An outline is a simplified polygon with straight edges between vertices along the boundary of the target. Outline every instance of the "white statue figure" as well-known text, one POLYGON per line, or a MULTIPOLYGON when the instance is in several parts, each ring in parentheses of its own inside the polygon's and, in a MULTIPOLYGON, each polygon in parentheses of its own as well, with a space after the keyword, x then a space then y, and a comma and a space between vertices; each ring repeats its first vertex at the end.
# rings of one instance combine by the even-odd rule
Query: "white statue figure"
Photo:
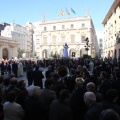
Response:
POLYGON ((63 52, 63 57, 68 57, 68 48, 69 48, 66 42, 65 45, 62 47, 64 47, 63 52))

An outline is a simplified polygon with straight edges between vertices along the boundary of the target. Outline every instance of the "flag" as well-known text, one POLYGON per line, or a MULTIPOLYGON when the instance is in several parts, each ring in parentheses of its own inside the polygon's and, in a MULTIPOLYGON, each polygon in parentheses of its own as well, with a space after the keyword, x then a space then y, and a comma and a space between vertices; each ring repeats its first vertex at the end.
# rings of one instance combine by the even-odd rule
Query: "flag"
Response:
POLYGON ((56 10, 57 15, 59 16, 60 14, 58 10, 56 10))
POLYGON ((70 12, 66 9, 67 14, 70 15, 70 12))
POLYGON ((76 14, 74 10, 71 8, 71 13, 72 11, 75 15, 76 14))
POLYGON ((62 9, 61 10, 60 12, 63 17, 64 13, 62 9))

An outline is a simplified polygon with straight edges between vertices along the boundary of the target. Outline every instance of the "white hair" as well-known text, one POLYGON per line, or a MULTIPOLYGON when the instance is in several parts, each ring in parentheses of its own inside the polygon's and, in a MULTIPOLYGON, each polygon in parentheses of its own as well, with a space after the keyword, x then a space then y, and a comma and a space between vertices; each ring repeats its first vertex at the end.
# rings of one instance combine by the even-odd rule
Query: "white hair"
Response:
POLYGON ((96 97, 94 93, 92 92, 86 92, 84 95, 84 100, 85 104, 90 105, 95 102, 96 102, 96 97))
POLYGON ((28 94, 30 97, 39 97, 40 95, 41 90, 40 92, 41 88, 38 86, 31 85, 27 88, 28 94))

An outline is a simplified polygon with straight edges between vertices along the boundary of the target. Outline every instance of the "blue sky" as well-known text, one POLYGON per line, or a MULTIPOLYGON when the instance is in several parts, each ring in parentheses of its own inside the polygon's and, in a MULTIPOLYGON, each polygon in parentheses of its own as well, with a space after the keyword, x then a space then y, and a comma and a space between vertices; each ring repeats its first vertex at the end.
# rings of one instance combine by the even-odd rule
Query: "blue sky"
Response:
POLYGON ((86 15, 86 10, 89 10, 89 14, 91 15, 93 22, 94 25, 96 30, 103 30, 103 27, 102 22, 104 18, 114 1, 115 0, 0 0, 0 22, 4 22, 11 23, 13 22, 21 25, 25 25, 26 22, 37 22, 42 20, 43 18, 42 16, 44 15, 46 20, 71 17, 84 16, 86 15), (77 14, 71 13, 69 16, 66 12, 66 9, 71 12, 71 7, 76 13, 77 14), (60 15, 59 17, 58 15, 58 11, 59 13, 61 9, 65 12, 64 16, 60 15))

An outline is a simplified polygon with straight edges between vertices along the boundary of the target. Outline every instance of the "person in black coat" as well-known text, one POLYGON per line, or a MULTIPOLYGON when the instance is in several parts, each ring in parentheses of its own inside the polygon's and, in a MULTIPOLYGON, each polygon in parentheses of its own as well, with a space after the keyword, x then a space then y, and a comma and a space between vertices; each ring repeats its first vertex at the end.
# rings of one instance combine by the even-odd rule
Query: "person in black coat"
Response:
POLYGON ((30 67, 29 65, 26 71, 27 78, 28 82, 28 86, 32 85, 33 81, 33 68, 30 64, 30 67))
POLYGON ((100 75, 101 83, 98 89, 98 92, 102 93, 103 97, 105 97, 105 95, 106 91, 112 88, 112 80, 108 79, 110 78, 109 74, 105 71, 102 71, 100 75))
POLYGON ((70 92, 68 90, 64 89, 62 90, 61 91, 59 95, 59 99, 54 100, 51 104, 50 107, 49 120, 73 120, 73 114, 71 109, 68 103, 70 98, 70 92))
POLYGON ((1 71, 1 75, 4 75, 5 69, 4 62, 3 60, 0 66, 1 71))
POLYGON ((84 120, 100 120, 100 115, 103 110, 103 107, 101 103, 97 103, 96 101, 96 97, 94 93, 92 92, 86 92, 84 95, 84 101, 85 103, 88 107, 87 111, 86 111, 84 116, 84 120))
POLYGON ((46 104, 43 104, 39 98, 40 98, 40 94, 41 90, 39 86, 36 86, 32 85, 27 88, 28 93, 28 97, 26 98, 24 102, 23 109, 24 109, 26 114, 25 119, 26 120, 48 120, 48 114, 49 116, 48 112, 48 108, 44 105, 46 104))
POLYGON ((96 92, 95 85, 93 82, 89 82, 88 84, 87 82, 86 89, 88 93, 89 91, 94 93, 96 97, 96 102, 99 102, 104 100, 104 98, 102 94, 97 91, 96 92))
POLYGON ((112 109, 107 109, 103 111, 102 112, 100 116, 100 120, 120 120, 120 117, 118 113, 117 113, 112 109))
POLYGON ((15 75, 16 79, 17 77, 17 75, 18 65, 16 61, 14 61, 12 65, 12 70, 15 75))
POLYGON ((112 109, 116 111, 114 112, 117 112, 120 116, 120 105, 119 107, 116 103, 117 99, 119 96, 119 92, 117 90, 113 89, 109 89, 106 93, 105 96, 105 100, 101 102, 103 106, 104 111, 105 110, 108 109, 112 109))
POLYGON ((52 70, 52 66, 50 65, 49 64, 48 69, 45 73, 45 77, 48 78, 50 78, 50 74, 55 71, 52 70))
POLYGON ((86 110, 86 108, 83 97, 85 92, 86 92, 85 86, 84 86, 82 82, 81 83, 77 83, 75 89, 72 91, 69 103, 71 108, 73 112, 74 120, 83 120, 84 114, 86 110))
POLYGON ((92 81, 90 77, 90 73, 88 71, 84 71, 83 73, 84 83, 82 83, 86 86, 87 83, 92 82, 92 81))
POLYGON ((67 88, 63 81, 64 80, 60 78, 59 74, 55 73, 54 73, 52 77, 53 83, 52 91, 53 89, 56 93, 58 99, 59 95, 59 94, 62 89, 66 89, 67 88))
POLYGON ((115 80, 113 81, 112 88, 115 89, 120 93, 120 71, 115 71, 115 80))
POLYGON ((14 77, 12 78, 11 78, 9 87, 6 89, 6 95, 11 91, 15 91, 17 94, 16 102, 22 106, 23 106, 23 102, 25 98, 25 96, 21 93, 19 88, 17 86, 18 82, 16 78, 14 77))
POLYGON ((39 71, 39 67, 38 64, 33 72, 34 85, 37 86, 41 87, 41 90, 43 88, 43 84, 42 80, 44 77, 44 76, 40 70, 39 71))
POLYGON ((12 65, 11 61, 9 61, 7 67, 8 74, 10 75, 12 71, 12 65))
POLYGON ((71 92, 75 89, 76 81, 75 82, 76 77, 76 73, 75 69, 71 69, 70 73, 70 77, 69 75, 65 81, 65 85, 66 84, 68 90, 71 92))

